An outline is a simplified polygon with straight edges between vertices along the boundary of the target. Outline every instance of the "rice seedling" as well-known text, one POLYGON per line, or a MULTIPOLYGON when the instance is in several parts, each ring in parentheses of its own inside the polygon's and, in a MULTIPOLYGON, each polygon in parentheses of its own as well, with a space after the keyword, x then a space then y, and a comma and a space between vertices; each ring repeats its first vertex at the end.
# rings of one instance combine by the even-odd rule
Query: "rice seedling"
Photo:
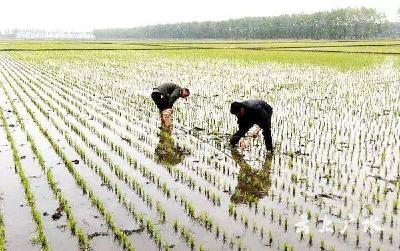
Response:
POLYGON ((5 230, 4 221, 4 217, 0 209, 0 250, 5 250, 6 239, 5 238, 5 230))
POLYGON ((272 232, 271 229, 268 233, 268 242, 269 246, 272 246, 273 240, 272 232))

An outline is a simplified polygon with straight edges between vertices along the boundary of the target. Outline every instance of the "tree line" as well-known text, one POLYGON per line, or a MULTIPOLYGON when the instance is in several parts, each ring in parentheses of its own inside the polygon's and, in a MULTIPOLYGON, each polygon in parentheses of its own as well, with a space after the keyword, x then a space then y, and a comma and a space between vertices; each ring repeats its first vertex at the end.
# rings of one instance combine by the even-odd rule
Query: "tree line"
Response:
POLYGON ((102 29, 94 30, 93 32, 96 39, 234 39, 232 40, 241 39, 363 39, 385 37, 398 37, 400 33, 400 23, 389 23, 385 15, 372 8, 363 8, 348 8, 319 12, 311 14, 302 14, 284 15, 268 17, 250 17, 220 21, 193 22, 170 24, 153 25, 130 28, 102 29))

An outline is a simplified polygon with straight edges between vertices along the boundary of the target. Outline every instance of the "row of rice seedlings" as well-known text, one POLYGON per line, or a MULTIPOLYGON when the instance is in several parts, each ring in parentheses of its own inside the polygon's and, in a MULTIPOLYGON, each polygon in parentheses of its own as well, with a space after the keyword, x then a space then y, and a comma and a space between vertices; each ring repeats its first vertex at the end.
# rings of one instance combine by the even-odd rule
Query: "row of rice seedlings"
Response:
POLYGON ((162 222, 164 223, 166 220, 166 210, 162 207, 160 202, 158 200, 156 203, 156 209, 161 218, 162 222))
MULTIPOLYGON (((175 218, 173 225, 173 226, 175 233, 180 233, 181 238, 189 245, 192 250, 194 250, 195 246, 195 240, 191 232, 188 228, 183 225, 179 224, 178 220, 176 219, 175 218)), ((200 244, 198 249, 200 250, 202 249, 202 245, 200 244)))
MULTIPOLYGON (((188 210, 188 212, 189 216, 193 217, 194 216, 193 211, 194 213, 193 207, 188 207, 191 208, 192 208, 192 210, 188 210), (191 213, 192 211, 192 215, 191 213)), ((81 156, 84 161, 86 159, 82 156, 81 156)), ((65 135, 67 134, 63 133, 61 134, 65 135)), ((70 144, 72 143, 70 142, 69 142, 70 144)), ((187 205, 186 202, 185 205, 187 205)), ((50 119, 52 119, 51 117, 50 119)), ((71 112, 72 114, 72 111, 71 112)))
POLYGON ((77 236, 81 248, 85 250, 90 250, 90 245, 89 238, 83 229, 78 225, 75 217, 74 216, 69 203, 56 182, 52 173, 51 169, 46 166, 43 156, 40 151, 39 151, 33 138, 26 129, 25 124, 14 104, 12 101, 12 99, 1 81, 0 84, 9 101, 11 104, 12 110, 16 117, 19 124, 23 130, 27 135, 27 139, 30 144, 32 151, 37 159, 40 167, 46 176, 49 185, 54 195, 57 199, 59 203, 59 207, 66 213, 67 222, 72 234, 77 236))
MULTIPOLYGON (((250 221, 252 221, 251 230, 255 233, 259 234, 260 238, 263 239, 266 237, 266 228, 263 223, 258 220, 251 217, 245 212, 244 213, 242 209, 241 213, 237 211, 237 205, 230 203, 228 211, 229 216, 233 217, 235 221, 241 223, 247 230, 250 226, 250 221)), ((272 207, 270 210, 270 215, 267 216, 266 209, 265 207, 262 216, 266 217, 270 217, 270 224, 275 222, 276 223, 275 219, 277 219, 278 225, 284 229, 284 232, 287 232, 289 227, 287 216, 282 220, 284 216, 281 212, 275 213, 275 211, 272 207)), ((272 240, 272 232, 269 236, 269 240, 272 240)))
MULTIPOLYGON (((184 226, 179 223, 178 219, 175 219, 173 225, 174 230, 176 233, 180 233, 182 239, 186 240, 184 241, 191 247, 192 251, 196 245, 192 234, 190 230, 184 226)), ((215 227, 217 232, 216 233, 216 238, 219 238, 221 234, 224 243, 227 243, 227 235, 225 231, 221 233, 218 227, 219 226, 213 226, 209 218, 207 213, 203 212, 204 213, 200 214, 198 220, 202 222, 206 225, 207 228, 211 228, 215 227)), ((232 249, 234 248, 238 250, 242 250, 243 249, 243 245, 240 239, 234 238, 230 238, 229 243, 230 248, 232 249)), ((205 250, 203 246, 200 244, 196 246, 198 246, 198 250, 200 251, 205 250)))
POLYGON ((98 210, 104 218, 108 226, 113 232, 117 241, 120 243, 125 250, 135 250, 134 246, 126 233, 114 222, 112 214, 107 210, 103 203, 76 170, 73 165, 73 164, 68 158, 65 153, 62 149, 56 142, 57 142, 52 136, 48 134, 47 130, 42 126, 36 116, 31 109, 27 106, 26 102, 22 99, 18 93, 10 83, 10 85, 13 89, 13 90, 20 100, 31 117, 42 133, 47 139, 56 153, 57 153, 62 160, 65 165, 74 178, 76 183, 82 190, 84 194, 87 194, 92 203, 98 210))
POLYGON ((41 213, 37 210, 35 201, 35 197, 31 189, 29 180, 26 176, 20 160, 20 156, 15 142, 12 136, 12 132, 11 132, 7 121, 4 115, 2 107, 0 110, 0 116, 7 139, 11 146, 15 170, 18 174, 23 187, 24 188, 25 196, 30 207, 32 216, 36 224, 36 234, 34 237, 33 241, 39 243, 43 250, 50 250, 49 244, 45 233, 43 227, 43 222, 41 217, 41 213))
POLYGON ((4 251, 6 246, 5 227, 4 222, 4 218, 2 213, 0 209, 0 251, 4 251))

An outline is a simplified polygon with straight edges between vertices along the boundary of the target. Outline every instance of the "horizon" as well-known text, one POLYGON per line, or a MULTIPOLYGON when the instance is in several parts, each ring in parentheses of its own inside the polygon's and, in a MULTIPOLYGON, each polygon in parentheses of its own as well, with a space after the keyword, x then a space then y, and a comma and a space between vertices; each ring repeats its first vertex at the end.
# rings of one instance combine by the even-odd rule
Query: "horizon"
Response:
POLYGON ((60 31, 89 32, 99 29, 130 28, 153 25, 193 22, 216 21, 249 17, 258 17, 300 14, 308 14, 336 9, 351 7, 361 8, 359 7, 374 8, 384 14, 389 22, 399 21, 399 13, 400 3, 394 0, 372 1, 353 0, 347 1, 343 0, 335 1, 330 0, 322 2, 311 0, 296 2, 289 0, 282 0, 278 3, 270 4, 266 3, 261 0, 256 0, 251 3, 245 3, 241 1, 233 1, 223 0, 215 3, 210 0, 206 0, 194 6, 189 5, 182 0, 173 0, 167 3, 156 0, 134 3, 124 0, 115 0, 112 5, 108 5, 107 1, 88 1, 78 4, 78 0, 64 1, 57 1, 61 5, 56 5, 49 0, 42 0, 40 4, 23 0, 18 0, 3 4, 4 9, 11 10, 0 14, 0 31, 8 31, 16 29, 44 30, 49 32, 60 31), (19 10, 17 6, 27 6, 19 10), (94 9, 91 3, 95 3, 96 9, 94 9), (154 9, 154 5, 159 7, 154 9))

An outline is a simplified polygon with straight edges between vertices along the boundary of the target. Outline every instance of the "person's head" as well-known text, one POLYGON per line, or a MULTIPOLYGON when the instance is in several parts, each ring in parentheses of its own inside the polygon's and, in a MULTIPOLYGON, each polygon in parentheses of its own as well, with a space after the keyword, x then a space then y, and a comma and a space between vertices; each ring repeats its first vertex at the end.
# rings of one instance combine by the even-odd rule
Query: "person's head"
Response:
POLYGON ((181 95, 182 98, 185 98, 189 96, 190 94, 190 92, 188 88, 182 88, 181 95))
POLYGON ((231 105, 230 110, 231 114, 232 114, 238 117, 238 118, 243 117, 245 113, 245 109, 243 104, 240 102, 232 102, 231 105))

